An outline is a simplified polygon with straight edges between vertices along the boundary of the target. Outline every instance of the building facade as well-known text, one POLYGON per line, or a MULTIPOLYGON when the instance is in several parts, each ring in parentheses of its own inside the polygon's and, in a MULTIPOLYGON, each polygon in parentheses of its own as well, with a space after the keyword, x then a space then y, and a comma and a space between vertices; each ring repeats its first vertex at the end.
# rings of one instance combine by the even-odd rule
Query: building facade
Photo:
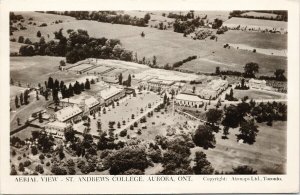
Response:
POLYGON ((175 97, 174 104, 178 106, 193 107, 198 108, 203 106, 204 104, 204 103, 200 97, 194 94, 186 94, 182 93, 180 94, 179 94, 175 97))
POLYGON ((72 129, 72 125, 69 123, 67 123, 56 121, 52 122, 49 122, 45 127, 45 131, 50 134, 54 136, 52 137, 60 138, 64 138, 65 132, 72 129))

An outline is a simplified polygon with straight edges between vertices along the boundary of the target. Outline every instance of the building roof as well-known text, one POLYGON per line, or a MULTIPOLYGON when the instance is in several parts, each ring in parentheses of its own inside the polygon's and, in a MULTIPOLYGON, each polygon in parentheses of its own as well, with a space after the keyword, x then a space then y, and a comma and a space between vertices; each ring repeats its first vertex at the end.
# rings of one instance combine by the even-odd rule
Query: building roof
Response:
POLYGON ((66 128, 71 126, 72 125, 67 123, 56 121, 52 122, 49 122, 46 126, 46 128, 52 128, 50 127, 59 128, 66 128))
POLYGON ((113 96, 120 93, 123 89, 122 88, 118 88, 114 86, 111 86, 105 89, 101 90, 99 94, 101 98, 105 99, 104 100, 108 99, 113 96))
POLYGON ((265 80, 261 80, 253 79, 253 78, 249 80, 249 83, 262 84, 266 84, 266 81, 265 80))
POLYGON ((221 87, 222 87, 227 84, 228 84, 228 81, 226 80, 220 79, 216 79, 218 80, 213 80, 210 82, 208 84, 206 88, 212 89, 213 90, 217 90, 221 87))
POLYGON ((62 102, 74 104, 79 105, 83 105, 83 104, 87 106, 89 108, 93 107, 99 104, 100 103, 97 99, 92 96, 88 96, 78 95, 80 96, 76 96, 77 98, 73 97, 75 98, 66 98, 59 100, 62 102))
POLYGON ((74 80, 74 81, 66 83, 65 85, 68 87, 71 83, 73 87, 77 80, 81 85, 81 83, 85 83, 87 78, 90 82, 93 78, 95 81, 96 81, 98 77, 93 75, 88 75, 90 76, 85 76, 74 80))
POLYGON ((69 106, 62 109, 56 112, 55 113, 56 116, 59 121, 63 121, 62 122, 67 120, 81 113, 82 113, 82 111, 78 106, 74 105, 73 106, 69 106))
POLYGON ((181 93, 183 94, 178 94, 175 98, 178 100, 193 101, 193 102, 202 101, 201 98, 200 98, 196 95, 189 94, 185 94, 181 93))
POLYGON ((85 105, 89 108, 91 108, 101 103, 96 99, 97 98, 91 97, 87 99, 85 99, 85 105))
POLYGON ((169 80, 165 80, 153 78, 154 79, 151 79, 147 82, 157 84, 167 85, 171 85, 174 84, 174 81, 169 80))

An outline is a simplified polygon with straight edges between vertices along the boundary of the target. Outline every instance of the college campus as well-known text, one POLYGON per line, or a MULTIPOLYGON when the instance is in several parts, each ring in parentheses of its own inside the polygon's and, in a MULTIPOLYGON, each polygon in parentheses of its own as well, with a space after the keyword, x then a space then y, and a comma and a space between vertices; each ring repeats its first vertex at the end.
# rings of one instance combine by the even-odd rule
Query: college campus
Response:
POLYGON ((287 11, 240 10, 228 11, 62 11, 10 12, 10 153, 11 175, 74 175, 79 174, 108 175, 144 175, 161 174, 165 175, 218 174, 286 174, 287 87, 287 11))

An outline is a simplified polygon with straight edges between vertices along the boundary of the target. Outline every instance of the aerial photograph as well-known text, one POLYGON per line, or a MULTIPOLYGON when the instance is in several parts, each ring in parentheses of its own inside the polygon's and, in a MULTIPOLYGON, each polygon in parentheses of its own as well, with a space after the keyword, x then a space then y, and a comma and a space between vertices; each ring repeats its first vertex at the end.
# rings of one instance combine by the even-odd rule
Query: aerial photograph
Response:
POLYGON ((285 175, 287 163, 287 73, 288 11, 284 10, 200 10, 148 11, 143 10, 45 11, 12 11, 9 18, 10 88, 10 160, 10 175, 242 175, 285 175))

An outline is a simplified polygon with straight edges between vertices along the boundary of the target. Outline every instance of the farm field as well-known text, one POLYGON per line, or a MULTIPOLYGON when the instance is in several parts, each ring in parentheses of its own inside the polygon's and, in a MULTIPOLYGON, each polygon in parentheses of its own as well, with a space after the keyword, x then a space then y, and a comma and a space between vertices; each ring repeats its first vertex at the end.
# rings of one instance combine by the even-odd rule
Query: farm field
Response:
MULTIPOLYGON (((274 71, 275 67, 280 68, 285 67, 287 63, 286 57, 269 56, 257 53, 252 53, 240 50, 236 51, 223 49, 223 43, 235 42, 232 37, 239 37, 230 31, 225 33, 225 35, 221 35, 218 42, 209 39, 200 41, 201 40, 196 41, 186 37, 179 33, 159 30, 153 28, 114 24, 103 23, 94 21, 80 20, 74 20, 69 22, 42 27, 49 32, 53 32, 63 28, 63 32, 66 36, 66 29, 84 29, 88 31, 90 36, 98 38, 103 37, 120 39, 123 47, 134 52, 136 52, 139 59, 145 56, 147 59, 152 60, 153 56, 157 56, 157 64, 160 66, 164 66, 167 62, 171 65, 176 62, 184 59, 189 56, 196 55, 202 58, 206 57, 207 59, 214 60, 218 62, 233 64, 237 64, 237 66, 231 68, 234 70, 240 70, 242 66, 248 62, 253 61, 265 66, 261 69, 262 73, 274 71), (143 39, 140 35, 141 31, 145 33, 145 37, 143 39), (185 49, 182 49, 182 45, 184 45, 185 49)), ((32 32, 28 30, 14 32, 13 38, 22 35, 26 38, 33 38, 36 36, 36 32, 32 32)), ((275 39, 267 43, 265 47, 277 48, 281 47, 282 48, 286 47, 284 35, 281 42, 276 43, 275 39)), ((236 42, 243 44, 249 44, 251 41, 251 37, 256 35, 249 32, 236 42)), ((259 40, 264 40, 263 36, 256 41, 252 41, 257 45, 250 45, 254 47, 259 46, 259 40)), ((269 36, 279 37, 278 35, 270 34, 269 36)), ((35 30, 39 30, 38 26, 35 30)))
POLYGON ((252 145, 245 144, 237 142, 235 134, 238 134, 238 129, 229 129, 230 135, 227 137, 230 139, 222 139, 222 134, 220 131, 216 136, 216 147, 213 149, 204 150, 204 149, 197 147, 192 149, 193 155, 195 151, 202 151, 207 154, 207 158, 211 163, 214 168, 219 171, 232 171, 232 167, 235 167, 241 165, 249 165, 254 169, 258 171, 258 174, 264 173, 265 174, 281 174, 285 173, 286 159, 286 122, 274 122, 272 127, 270 127, 265 124, 258 124, 259 133, 256 138, 256 142, 252 145))
POLYGON ((236 17, 232 17, 232 18, 224 22, 224 26, 232 27, 236 27, 240 25, 240 27, 245 28, 243 27, 254 28, 259 28, 262 30, 268 29, 272 29, 274 28, 281 31, 286 31, 287 29, 287 22, 281 21, 266 20, 258 19, 240 18, 236 17))
POLYGON ((248 96, 250 100, 251 99, 257 100, 266 99, 285 99, 287 98, 285 94, 282 94, 282 95, 278 93, 271 92, 259 90, 250 89, 248 90, 240 90, 234 89, 234 97, 239 98, 237 99, 242 99, 243 97, 248 96))
POLYGON ((269 13, 265 13, 250 11, 251 12, 247 12, 240 15, 245 16, 250 16, 259 17, 272 18, 276 18, 277 16, 277 14, 269 13))

